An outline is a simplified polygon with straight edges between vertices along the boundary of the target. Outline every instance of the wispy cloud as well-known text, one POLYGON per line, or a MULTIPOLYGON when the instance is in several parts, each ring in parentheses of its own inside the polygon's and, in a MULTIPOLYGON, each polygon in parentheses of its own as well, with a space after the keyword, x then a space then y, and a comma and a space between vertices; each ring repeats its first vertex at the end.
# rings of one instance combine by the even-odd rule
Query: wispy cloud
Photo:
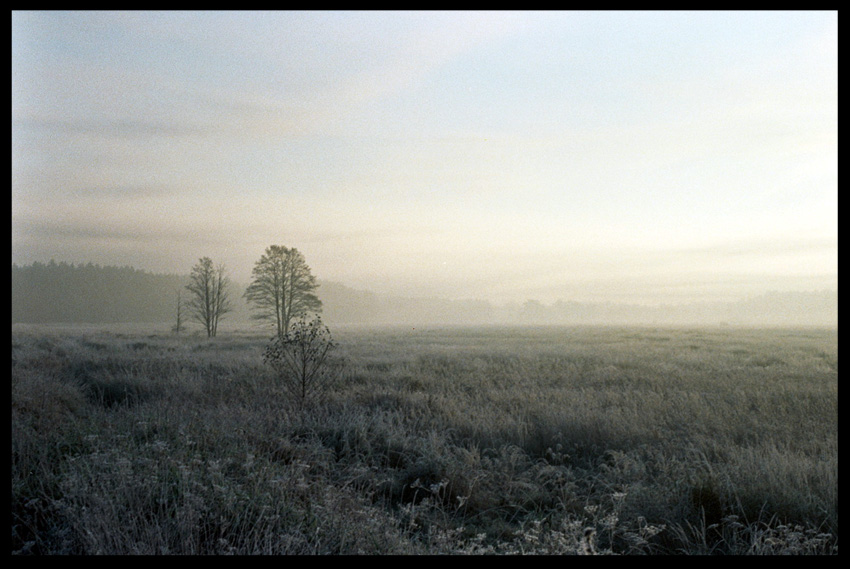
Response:
POLYGON ((701 247, 693 247, 671 250, 672 254, 690 257, 706 256, 710 257, 729 256, 737 257, 741 256, 773 254, 785 255, 792 254, 824 253, 837 255, 838 243, 830 237, 804 237, 796 239, 791 238, 753 239, 742 241, 720 242, 711 246, 701 247))
POLYGON ((187 137, 188 136, 203 136, 209 133, 210 129, 188 124, 179 124, 171 122, 160 122, 148 120, 112 119, 53 119, 45 117, 37 118, 22 118, 13 121, 13 126, 19 129, 33 129, 47 132, 53 135, 84 135, 111 138, 187 137))

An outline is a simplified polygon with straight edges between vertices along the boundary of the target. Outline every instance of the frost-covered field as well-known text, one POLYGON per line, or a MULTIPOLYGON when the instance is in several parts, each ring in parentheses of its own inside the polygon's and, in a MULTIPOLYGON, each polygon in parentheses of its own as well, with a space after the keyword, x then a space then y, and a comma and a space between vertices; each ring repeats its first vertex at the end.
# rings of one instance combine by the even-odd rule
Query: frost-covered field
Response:
POLYGON ((262 364, 266 335, 230 330, 211 340, 141 328, 14 326, 12 331, 12 552, 51 554, 157 554, 690 553, 838 553, 837 331, 818 330, 553 328, 331 329, 344 365, 342 383, 320 404, 301 410, 262 364))

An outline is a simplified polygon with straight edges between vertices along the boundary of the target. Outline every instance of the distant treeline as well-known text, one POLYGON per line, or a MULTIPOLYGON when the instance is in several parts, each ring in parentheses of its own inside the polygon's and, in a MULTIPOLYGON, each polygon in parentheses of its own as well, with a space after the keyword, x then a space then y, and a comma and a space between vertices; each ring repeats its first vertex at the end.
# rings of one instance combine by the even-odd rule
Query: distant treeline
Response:
MULTIPOLYGON (((322 318, 329 324, 396 325, 486 325, 490 324, 567 325, 690 325, 805 326, 837 327, 837 291, 774 292, 735 302, 710 302, 662 306, 629 305, 618 303, 586 303, 562 300, 547 305, 535 300, 498 306, 482 300, 453 300, 434 298, 403 298, 354 289, 338 283, 321 281, 317 293, 323 304, 322 318)), ((174 321, 177 295, 181 290, 185 301, 188 275, 156 274, 133 268, 51 262, 22 266, 12 265, 12 323, 166 323, 174 321)), ((243 295, 245 285, 231 284, 233 310, 225 316, 224 323, 247 325, 251 313, 243 295)))
MULTIPOLYGON (((25 266, 12 265, 12 323, 166 323, 175 321, 177 294, 181 292, 183 301, 187 300, 188 275, 156 274, 126 266, 119 267, 49 261, 25 266)), ((452 324, 481 323, 490 321, 492 309, 488 303, 477 301, 453 301, 438 299, 410 299, 383 297, 370 292, 355 290, 339 283, 322 282, 317 292, 323 303, 322 317, 326 322, 351 324, 432 323, 452 324)), ((223 322, 247 324, 251 313, 244 296, 245 285, 231 283, 230 295, 233 309, 225 315, 223 322)))
POLYGON ((537 324, 556 324, 672 325, 713 325, 787 327, 837 327, 838 315, 838 291, 815 291, 771 292, 738 301, 724 302, 700 302, 653 306, 606 302, 602 303, 584 303, 572 301, 557 301, 548 305, 532 300, 512 306, 504 306, 497 313, 497 318, 537 324))
POLYGON ((373 324, 452 325, 580 325, 723 326, 838 327, 837 291, 771 292, 734 302, 702 302, 653 306, 610 302, 583 302, 559 300, 552 303, 544 303, 536 300, 498 305, 478 300, 417 299, 385 296, 353 289, 334 283, 326 283, 318 290, 325 306, 326 320, 330 322, 373 324))
POLYGON ((116 267, 93 264, 77 264, 51 261, 46 264, 36 262, 28 266, 12 265, 12 322, 31 323, 67 322, 72 323, 166 322, 174 318, 177 294, 188 282, 187 276, 151 273, 128 266, 116 267))

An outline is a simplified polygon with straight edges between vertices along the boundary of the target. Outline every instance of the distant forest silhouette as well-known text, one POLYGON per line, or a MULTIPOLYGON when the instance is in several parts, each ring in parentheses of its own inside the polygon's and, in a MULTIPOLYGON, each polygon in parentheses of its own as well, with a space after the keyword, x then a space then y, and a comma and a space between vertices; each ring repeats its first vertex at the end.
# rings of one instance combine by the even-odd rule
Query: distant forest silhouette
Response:
MULTIPOLYGON (((353 289, 340 283, 321 281, 317 293, 323 304, 322 319, 331 324, 394 325, 494 325, 511 324, 544 325, 716 325, 837 327, 837 291, 772 292, 735 302, 707 302, 662 306, 649 306, 614 303, 589 303, 560 300, 548 305, 535 300, 496 306, 485 300, 454 300, 435 298, 406 298, 353 289)), ((119 267, 49 261, 25 266, 12 265, 12 323, 174 323, 177 295, 181 290, 185 301, 188 275, 157 274, 127 266, 119 267)), ((233 284, 232 296, 234 310, 226 315, 225 323, 249 326, 249 308, 243 297, 245 285, 233 284)))
MULTIPOLYGON (((189 280, 188 275, 156 274, 126 266, 119 267, 49 261, 45 264, 37 262, 24 266, 12 265, 12 323, 165 323, 174 322, 178 291, 184 301, 189 297, 185 287, 189 280)), ((492 316, 492 307, 484 301, 455 301, 440 299, 410 299, 385 297, 366 291, 359 291, 338 283, 321 282, 318 294, 323 303, 323 319, 330 323, 381 324, 412 322, 456 324, 488 322, 492 316)), ((224 322, 248 324, 251 312, 243 296, 245 285, 231 283, 231 295, 233 310, 225 315, 224 322)))
POLYGON ((12 265, 12 322, 42 323, 57 322, 83 323, 164 322, 174 318, 177 294, 188 282, 188 276, 156 274, 126 266, 122 267, 102 266, 92 263, 76 265, 52 260, 46 264, 36 262, 28 266, 12 265))

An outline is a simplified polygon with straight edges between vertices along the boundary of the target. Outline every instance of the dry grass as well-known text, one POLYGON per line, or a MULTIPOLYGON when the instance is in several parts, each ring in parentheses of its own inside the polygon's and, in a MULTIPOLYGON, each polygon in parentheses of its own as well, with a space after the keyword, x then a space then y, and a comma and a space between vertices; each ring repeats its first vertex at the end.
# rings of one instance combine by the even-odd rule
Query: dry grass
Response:
POLYGON ((837 335, 835 331, 605 329, 601 328, 347 329, 332 331, 347 364, 343 386, 306 411, 292 402, 261 363, 266 337, 234 333, 214 339, 13 326, 12 381, 12 552, 51 554, 527 554, 764 553, 838 554, 837 335))

